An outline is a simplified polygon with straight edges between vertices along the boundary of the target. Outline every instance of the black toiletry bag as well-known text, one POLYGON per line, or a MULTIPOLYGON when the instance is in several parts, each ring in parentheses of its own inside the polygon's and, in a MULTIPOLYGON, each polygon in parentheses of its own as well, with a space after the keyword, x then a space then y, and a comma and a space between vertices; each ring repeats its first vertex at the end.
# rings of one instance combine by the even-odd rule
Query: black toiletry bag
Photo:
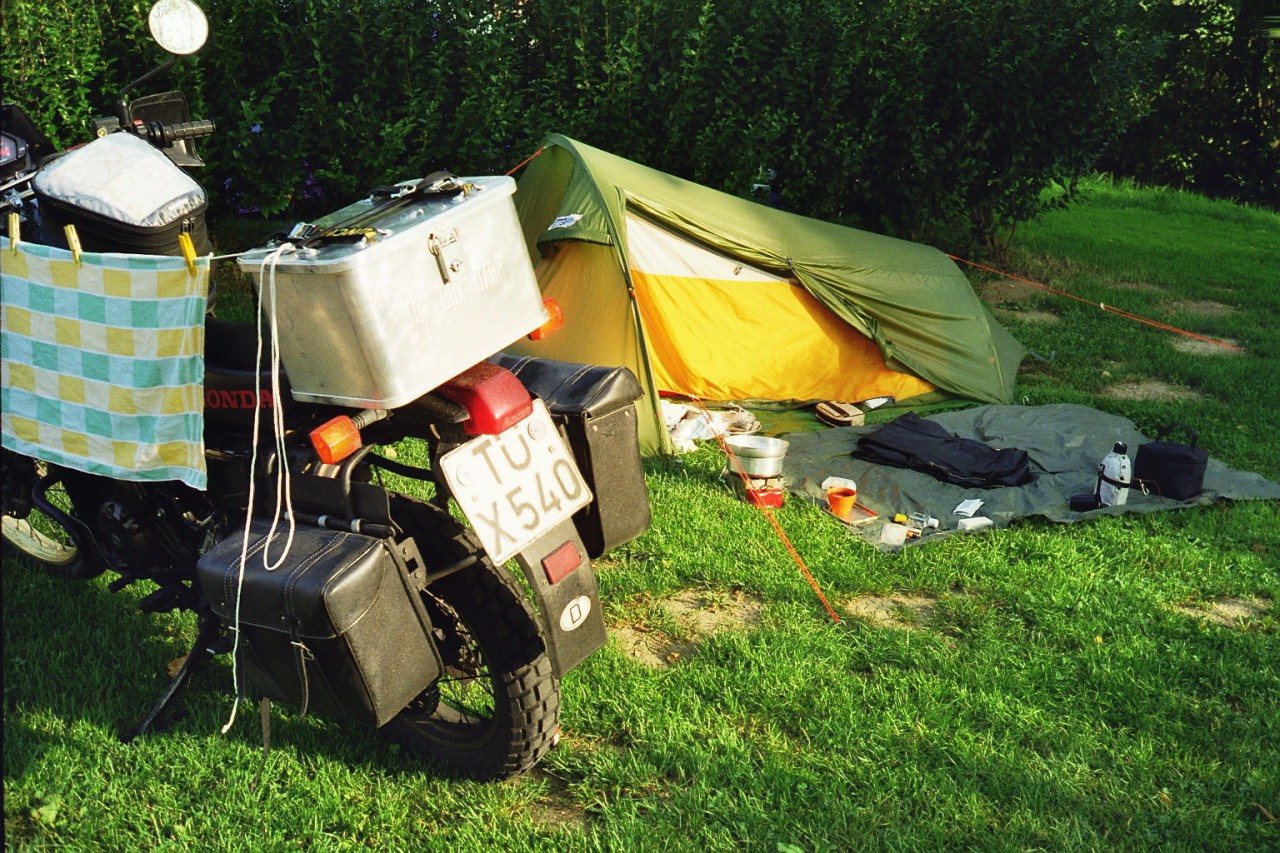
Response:
POLYGON ((1176 500, 1187 500, 1201 493, 1208 460, 1208 452, 1197 446, 1198 436, 1191 427, 1181 424, 1175 424, 1167 427, 1159 433, 1154 441, 1141 445, 1137 451, 1133 468, 1132 478, 1134 486, 1140 488, 1146 493, 1176 500), (1181 444, 1163 440, 1174 429, 1182 429, 1190 438, 1190 444, 1181 444))

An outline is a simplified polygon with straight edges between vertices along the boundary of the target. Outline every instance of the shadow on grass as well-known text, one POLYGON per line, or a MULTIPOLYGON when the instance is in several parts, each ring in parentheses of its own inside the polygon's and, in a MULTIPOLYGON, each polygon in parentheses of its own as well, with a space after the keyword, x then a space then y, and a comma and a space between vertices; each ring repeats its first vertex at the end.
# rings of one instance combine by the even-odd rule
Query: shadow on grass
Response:
MULTIPOLYGON (((223 739, 219 731, 230 715, 233 701, 230 656, 222 655, 192 674, 153 728, 128 746, 119 742, 120 736, 140 723, 171 682, 165 668, 187 654, 196 634, 193 614, 151 616, 136 609, 137 594, 130 590, 114 594, 105 589, 113 575, 86 582, 69 582, 43 575, 37 570, 6 560, 4 564, 4 621, 5 779, 18 780, 48 754, 125 750, 171 736, 223 739)), ((273 705, 271 732, 273 749, 324 757, 354 768, 365 764, 395 773, 428 770, 444 778, 450 775, 442 765, 428 765, 382 740, 372 729, 357 723, 298 716, 287 707, 273 705)), ((236 724, 224 740, 241 743, 250 753, 262 750, 256 703, 245 702, 239 707, 236 724)))

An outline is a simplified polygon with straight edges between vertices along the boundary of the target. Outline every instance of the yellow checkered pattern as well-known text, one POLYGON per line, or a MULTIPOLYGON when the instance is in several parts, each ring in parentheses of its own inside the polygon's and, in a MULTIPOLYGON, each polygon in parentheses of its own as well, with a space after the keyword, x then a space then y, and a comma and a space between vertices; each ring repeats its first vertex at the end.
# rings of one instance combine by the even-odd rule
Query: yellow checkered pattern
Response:
POLYGON ((176 479, 203 490, 206 485, 203 440, 203 356, 209 261, 199 258, 193 272, 182 258, 83 253, 78 260, 65 250, 0 239, 0 344, 3 354, 0 436, 6 448, 68 467, 119 479, 147 481, 176 479))

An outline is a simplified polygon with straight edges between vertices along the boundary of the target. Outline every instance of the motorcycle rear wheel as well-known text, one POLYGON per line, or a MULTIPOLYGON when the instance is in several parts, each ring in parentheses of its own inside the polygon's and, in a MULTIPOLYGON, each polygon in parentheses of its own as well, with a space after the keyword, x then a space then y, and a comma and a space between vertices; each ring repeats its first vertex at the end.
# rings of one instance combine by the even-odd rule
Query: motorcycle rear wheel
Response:
MULTIPOLYGON (((103 567, 96 561, 86 559, 62 524, 36 507, 32 507, 22 516, 6 514, 0 517, 0 528, 3 538, 5 557, 12 556, 55 577, 76 580, 92 578, 102 573, 103 567)), ((64 487, 60 484, 48 490, 45 496, 54 506, 70 514, 75 511, 64 487)), ((46 463, 36 461, 35 465, 37 477, 42 477, 46 472, 46 463)))
POLYGON ((431 617, 444 666, 443 675, 385 727, 384 732, 411 752, 441 762, 461 775, 482 780, 504 779, 529 769, 553 746, 559 732, 560 690, 535 619, 517 582, 505 568, 493 565, 473 535, 437 507, 397 496, 392 513, 415 539, 430 573, 469 559, 470 565, 428 585, 422 598, 431 617))

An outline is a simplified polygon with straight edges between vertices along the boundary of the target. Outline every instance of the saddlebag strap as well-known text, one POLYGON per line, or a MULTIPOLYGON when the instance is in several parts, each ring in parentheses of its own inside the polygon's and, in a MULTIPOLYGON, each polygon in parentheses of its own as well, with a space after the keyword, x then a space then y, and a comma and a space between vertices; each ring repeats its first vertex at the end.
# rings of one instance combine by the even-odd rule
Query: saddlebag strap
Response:
POLYGON ((260 700, 259 705, 259 711, 263 748, 263 760, 265 761, 269 753, 270 745, 270 730, 271 700, 267 697, 263 696, 260 700))
MULTIPOLYGON (((310 701, 310 692, 308 663, 315 660, 313 653, 303 642, 298 632, 298 620, 294 614, 288 614, 291 621, 290 635, 290 645, 294 653, 294 660, 298 675, 298 683, 301 687, 302 693, 298 715, 302 718, 306 716, 310 701)), ((286 607, 292 602, 292 597, 288 597, 286 607)))

